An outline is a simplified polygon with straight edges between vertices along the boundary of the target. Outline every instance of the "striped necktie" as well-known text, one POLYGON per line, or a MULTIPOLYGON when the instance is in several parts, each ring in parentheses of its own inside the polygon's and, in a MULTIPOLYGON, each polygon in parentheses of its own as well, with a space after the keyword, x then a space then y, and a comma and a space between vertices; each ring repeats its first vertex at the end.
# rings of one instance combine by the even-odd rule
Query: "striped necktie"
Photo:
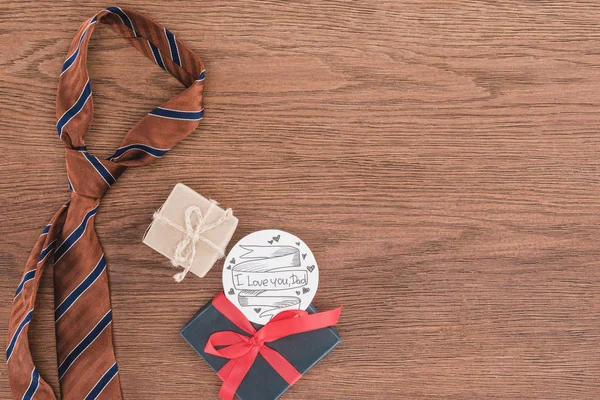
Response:
POLYGON ((71 44, 59 79, 57 99, 57 136, 66 144, 66 162, 71 199, 57 212, 44 229, 29 257, 21 280, 17 288, 11 312, 6 356, 12 393, 15 399, 56 399, 52 387, 41 378, 33 362, 29 347, 29 328, 41 276, 46 264, 54 262, 54 291, 58 370, 62 399, 121 399, 122 395, 112 340, 112 316, 106 260, 94 229, 94 219, 101 198, 127 167, 145 165, 162 156, 197 127, 203 116, 202 97, 205 72, 201 60, 169 31, 143 15, 127 9, 111 7, 83 22, 71 44), (187 88, 182 93, 146 114, 126 135, 117 151, 107 159, 100 159, 87 151, 84 138, 91 126, 93 115, 92 91, 86 66, 88 45, 92 33, 99 22, 107 24, 134 47, 176 78, 187 88))

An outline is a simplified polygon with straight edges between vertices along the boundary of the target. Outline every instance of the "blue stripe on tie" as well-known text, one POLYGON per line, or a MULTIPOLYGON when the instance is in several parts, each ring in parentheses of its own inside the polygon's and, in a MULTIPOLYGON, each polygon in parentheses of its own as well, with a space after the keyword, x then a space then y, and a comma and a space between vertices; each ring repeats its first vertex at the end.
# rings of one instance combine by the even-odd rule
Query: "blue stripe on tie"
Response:
POLYGON ((133 31, 135 37, 139 37, 134 27, 132 22, 128 16, 121 8, 114 6, 115 7, 110 7, 106 9, 107 11, 116 15, 121 19, 122 23, 133 31))
POLYGON ((17 341, 20 335, 20 334, 26 325, 30 322, 32 317, 33 309, 31 309, 19 325, 12 338, 7 348, 6 353, 6 361, 8 362, 12 354, 17 341))
POLYGON ((179 53, 175 37, 167 28, 164 28, 165 34, 168 41, 169 47, 170 48, 171 58, 177 65, 181 66, 181 62, 180 60, 179 53))
POLYGON ((55 321, 58 321, 68 310, 85 292, 100 276, 104 271, 106 266, 105 258, 103 254, 97 264, 87 277, 67 296, 55 310, 55 321))
POLYGON ((124 146, 116 150, 116 152, 108 159, 112 161, 120 157, 124 154, 128 152, 133 150, 137 150, 142 151, 153 156, 157 158, 161 157, 169 151, 169 149, 160 149, 152 147, 148 145, 142 144, 133 144, 124 146))
MULTIPOLYGON (((63 66, 61 74, 67 71, 72 65, 77 57, 78 56, 80 47, 78 46, 72 55, 66 59, 63 65, 63 66)), ((83 37, 87 31, 87 29, 82 36, 83 39, 83 37)))
POLYGON ((86 152, 83 152, 84 156, 90 163, 107 184, 109 186, 115 183, 116 179, 114 177, 106 167, 102 164, 98 158, 86 152))
POLYGON ((84 400, 93 400, 97 399, 104 389, 112 380, 116 376, 118 372, 118 367, 116 361, 106 372, 87 395, 84 400))
POLYGON ((60 365, 58 369, 58 375, 60 380, 80 355, 93 343, 112 321, 112 312, 110 309, 86 336, 67 356, 60 365))
POLYGON ((31 378, 29 386, 27 390, 24 394, 22 398, 22 400, 31 400, 37 391, 39 384, 40 375, 39 374, 35 367, 34 367, 31 378))
POLYGON ((87 33, 91 25, 92 25, 97 21, 97 17, 95 16, 94 16, 84 31, 81 36, 77 47, 71 56, 68 57, 65 61, 62 68, 61 75, 69 69, 73 64, 77 58, 80 50, 81 44, 87 33))
POLYGON ((162 56, 159 49, 154 44, 149 41, 148 40, 148 44, 153 54, 155 61, 159 67, 160 67, 164 70, 166 70, 166 68, 163 61, 162 56))
POLYGON ((158 107, 149 113, 149 115, 165 118, 181 120, 201 120, 203 117, 204 110, 196 111, 188 112, 190 111, 182 111, 169 109, 158 107))
POLYGON ((47 247, 43 249, 40 253, 40 258, 39 256, 38 264, 42 262, 46 257, 54 248, 54 247, 56 240, 53 240, 53 241, 49 243, 47 247))
POLYGON ((97 205, 96 207, 88 212, 84 217, 84 218, 77 228, 65 239, 57 249, 54 258, 56 264, 64 255, 83 235, 86 229, 89 219, 96 214, 98 207, 97 205))
POLYGON ((57 129, 59 137, 61 137, 64 126, 80 112, 83 108, 87 101, 90 97, 92 93, 91 87, 89 79, 86 83, 80 96, 74 105, 61 116, 57 123, 57 129))
POLYGON ((47 234, 49 231, 51 227, 51 224, 48 224, 43 230, 41 235, 47 234))
POLYGON ((16 298, 22 291, 25 284, 31 280, 35 279, 36 272, 36 268, 25 273, 21 281, 16 290, 16 292, 14 298, 16 298))
POLYGON ((205 71, 203 70, 200 75, 197 79, 197 81, 203 81, 205 78, 205 71))

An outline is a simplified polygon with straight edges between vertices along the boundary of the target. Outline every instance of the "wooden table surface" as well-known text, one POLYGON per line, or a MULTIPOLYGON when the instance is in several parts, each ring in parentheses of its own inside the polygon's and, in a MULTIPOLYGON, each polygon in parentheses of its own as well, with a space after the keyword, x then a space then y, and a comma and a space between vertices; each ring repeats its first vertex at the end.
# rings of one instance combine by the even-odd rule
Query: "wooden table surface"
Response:
MULTIPOLYGON (((161 160, 141 170, 129 170, 105 197, 95 223, 109 262, 117 357, 126 399, 216 399, 220 381, 177 333, 184 323, 221 289, 221 262, 203 279, 191 277, 176 285, 168 261, 141 243, 151 216, 179 181, 233 209, 240 220, 233 242, 255 230, 277 228, 297 234, 311 247, 320 265, 321 282, 314 304, 322 310, 344 305, 339 331, 344 342, 286 393, 283 399, 597 399, 600 392, 600 134, 600 7, 593 2, 557 1, 422 1, 202 2, 139 0, 119 4, 144 13, 168 27, 203 59, 206 65, 205 118, 197 130, 161 160)), ((68 195, 62 143, 56 139, 54 101, 58 78, 68 45, 81 22, 109 4, 100 2, 2 1, 0 15, 0 138, 3 148, 0 175, 0 336, 5 337, 12 299, 29 252, 43 226, 68 195)), ((126 132, 144 114, 183 88, 105 26, 92 36, 89 61, 96 116, 88 145, 96 155, 108 156, 126 132)), ((52 268, 45 273, 30 336, 35 359, 42 374, 57 389, 53 327, 52 268)), ((0 398, 10 398, 6 369, 0 369, 0 398)))

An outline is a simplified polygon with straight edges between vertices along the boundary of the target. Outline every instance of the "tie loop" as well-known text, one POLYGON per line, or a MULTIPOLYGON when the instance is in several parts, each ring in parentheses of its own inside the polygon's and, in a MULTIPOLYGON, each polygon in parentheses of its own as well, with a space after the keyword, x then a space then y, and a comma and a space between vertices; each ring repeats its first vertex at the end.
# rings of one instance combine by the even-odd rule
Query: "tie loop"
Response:
POLYGON ((127 132, 119 147, 109 159, 117 164, 127 166, 139 166, 147 164, 167 153, 172 147, 196 128, 203 116, 202 96, 205 76, 204 66, 199 57, 186 45, 177 39, 170 30, 158 24, 147 17, 134 11, 117 7, 108 7, 83 23, 71 43, 59 80, 56 104, 57 134, 67 147, 74 150, 85 149, 85 136, 91 129, 93 117, 93 90, 86 63, 88 48, 91 36, 100 23, 106 24, 123 37, 135 48, 181 82, 186 88, 181 94, 169 100, 147 113, 140 121, 127 132))

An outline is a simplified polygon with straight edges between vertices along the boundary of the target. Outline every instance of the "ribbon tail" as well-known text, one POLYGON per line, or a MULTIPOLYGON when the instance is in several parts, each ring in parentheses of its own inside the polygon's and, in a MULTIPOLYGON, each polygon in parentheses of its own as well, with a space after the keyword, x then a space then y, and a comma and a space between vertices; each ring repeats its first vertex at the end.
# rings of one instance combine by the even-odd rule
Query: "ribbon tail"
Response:
POLYGON ((243 356, 237 359, 231 360, 217 373, 223 381, 219 394, 219 398, 226 400, 233 400, 236 392, 244 378, 252 366, 258 354, 258 348, 254 348, 243 356))
POLYGON ((291 386, 301 378, 302 374, 286 359, 282 355, 276 351, 267 346, 263 346, 260 351, 260 353, 263 357, 284 380, 291 386))

